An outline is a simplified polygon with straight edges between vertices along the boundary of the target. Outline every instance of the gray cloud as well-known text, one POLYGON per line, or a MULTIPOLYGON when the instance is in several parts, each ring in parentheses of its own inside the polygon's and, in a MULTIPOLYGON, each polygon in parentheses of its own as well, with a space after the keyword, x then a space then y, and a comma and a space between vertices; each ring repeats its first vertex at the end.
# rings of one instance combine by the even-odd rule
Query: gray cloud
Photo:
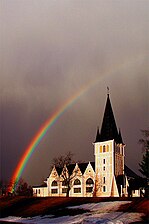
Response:
POLYGON ((59 106, 85 85, 93 80, 98 80, 96 84, 85 93, 59 120, 50 130, 36 150, 28 163, 23 175, 32 184, 39 181, 48 174, 51 159, 58 154, 62 154, 69 150, 75 153, 77 159, 88 161, 94 158, 92 145, 96 131, 96 127, 101 125, 106 97, 106 86, 110 86, 111 98, 118 126, 122 129, 124 140, 128 147, 126 151, 126 161, 131 168, 137 171, 138 163, 141 158, 140 147, 137 143, 140 136, 140 129, 148 128, 148 81, 148 50, 149 42, 148 23, 149 19, 148 12, 149 2, 144 0, 140 1, 98 1, 94 0, 60 1, 20 0, 6 1, 1 1, 0 24, 2 33, 0 37, 1 47, 0 55, 1 63, 0 85, 1 93, 1 115, 2 145, 1 150, 3 174, 3 178, 7 179, 12 173, 26 147, 40 126, 55 110, 59 106), (39 159, 44 164, 41 169, 39 159), (137 156, 133 161, 134 152, 137 156))

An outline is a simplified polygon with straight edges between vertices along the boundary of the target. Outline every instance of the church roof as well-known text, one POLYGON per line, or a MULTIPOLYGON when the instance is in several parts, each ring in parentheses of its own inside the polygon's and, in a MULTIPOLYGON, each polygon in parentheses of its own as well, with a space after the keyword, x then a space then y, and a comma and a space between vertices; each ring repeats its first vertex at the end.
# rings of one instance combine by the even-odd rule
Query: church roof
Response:
POLYGON ((63 168, 59 167, 55 166, 57 167, 55 167, 58 174, 59 176, 62 172, 63 168))
POLYGON ((71 164, 67 165, 67 167, 69 174, 73 174, 72 173, 76 165, 76 162, 75 164, 71 164))
POLYGON ((84 174, 85 171, 87 167, 88 163, 79 163, 78 166, 80 169, 82 174, 84 174))
MULTIPOLYGON (((125 165, 124 167, 124 171, 126 176, 132 178, 138 178, 139 176, 129 168, 125 165)), ((78 163, 78 167, 79 167, 83 175, 89 163, 87 162, 85 163, 78 163)), ((68 170, 71 175, 75 167, 76 163, 72 164, 69 164, 67 167, 68 170)), ((56 169, 58 173, 59 176, 62 172, 63 168, 56 167, 56 169)), ((90 162, 91 165, 94 171, 95 171, 95 162, 90 162)))
MULTIPOLYGON (((82 173, 83 175, 89 163, 79 163, 78 165, 82 173)), ((94 171, 95 171, 95 162, 90 162, 91 165, 94 171)))
POLYGON ((117 143, 121 143, 124 144, 123 141, 120 129, 119 128, 118 138, 117 139, 117 143))
MULTIPOLYGON (((89 163, 87 162, 85 163, 78 163, 78 167, 79 167, 82 174, 84 174, 85 171, 89 163)), ((72 164, 67 165, 67 167, 69 174, 73 174, 72 173, 76 165, 76 163, 72 164)), ((55 167, 59 176, 61 175, 63 168, 55 167)), ((95 162, 90 162, 91 165, 94 171, 95 171, 95 162)))
POLYGON ((112 107, 110 100, 109 93, 107 95, 107 100, 104 113, 102 124, 100 132, 99 133, 99 129, 97 129, 96 139, 95 142, 99 142, 106 141, 114 139, 116 142, 117 143, 123 143, 123 142, 120 130, 119 132, 118 132, 114 115, 112 107))
POLYGON ((125 175, 130 178, 138 178, 139 176, 129 168, 125 165, 124 167, 125 175))

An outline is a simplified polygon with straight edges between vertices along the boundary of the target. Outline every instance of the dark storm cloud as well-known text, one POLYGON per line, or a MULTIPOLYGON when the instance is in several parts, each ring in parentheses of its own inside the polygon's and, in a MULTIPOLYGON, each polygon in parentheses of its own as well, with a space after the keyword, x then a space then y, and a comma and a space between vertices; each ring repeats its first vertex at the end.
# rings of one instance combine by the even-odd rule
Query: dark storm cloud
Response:
POLYGON ((84 0, 70 1, 64 0, 60 1, 36 0, 29 1, 23 0, 18 0, 8 1, 1 1, 0 17, 1 37, 1 49, 0 53, 1 63, 0 86, 1 90, 1 118, 2 142, 1 153, 3 160, 3 178, 10 177, 16 165, 29 142, 40 126, 55 110, 61 104, 73 94, 89 82, 98 79, 97 84, 81 97, 73 107, 68 110, 48 133, 33 155, 28 164, 24 173, 24 177, 32 183, 34 183, 47 175, 51 159, 58 154, 62 154, 69 150, 75 153, 77 159, 87 160, 94 160, 92 144, 96 131, 96 127, 101 124, 106 98, 106 86, 110 86, 111 98, 118 126, 120 126, 125 139, 124 140, 128 147, 126 160, 133 170, 137 170, 138 162, 142 156, 138 153, 137 159, 132 162, 133 154, 140 151, 137 141, 140 136, 140 129, 148 127, 148 56, 148 25, 149 17, 148 12, 149 2, 144 0, 140 1, 96 1, 84 0), (45 165, 41 167, 39 164, 39 159, 45 165))

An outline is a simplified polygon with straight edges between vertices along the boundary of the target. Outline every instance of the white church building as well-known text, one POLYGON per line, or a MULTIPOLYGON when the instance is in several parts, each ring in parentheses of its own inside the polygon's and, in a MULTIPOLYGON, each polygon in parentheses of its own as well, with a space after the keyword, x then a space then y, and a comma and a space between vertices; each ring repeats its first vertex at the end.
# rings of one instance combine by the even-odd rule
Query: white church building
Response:
MULTIPOLYGON (((38 197, 55 196, 66 196, 69 190, 69 197, 94 197, 92 196, 101 197, 115 197, 128 196, 129 181, 130 179, 138 177, 136 174, 125 165, 124 156, 125 158, 125 145, 122 138, 121 133, 117 128, 110 99, 109 93, 108 93, 101 129, 98 128, 95 140, 93 144, 94 150, 95 162, 81 163, 71 164, 62 168, 59 168, 54 166, 49 176, 45 182, 44 185, 40 186, 33 187, 33 195, 38 197), (65 177, 69 180, 69 184, 70 188, 68 191, 68 184, 65 177)), ((139 196, 139 190, 135 190, 132 196, 139 196)))

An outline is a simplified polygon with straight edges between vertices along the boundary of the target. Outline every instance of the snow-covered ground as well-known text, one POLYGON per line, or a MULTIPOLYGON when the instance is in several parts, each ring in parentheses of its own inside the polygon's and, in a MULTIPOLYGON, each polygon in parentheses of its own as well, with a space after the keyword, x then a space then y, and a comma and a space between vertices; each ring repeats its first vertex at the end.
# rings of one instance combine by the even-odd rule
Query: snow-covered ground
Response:
POLYGON ((81 209, 88 210, 88 212, 82 214, 71 216, 66 216, 56 217, 52 215, 40 216, 33 217, 31 218, 11 217, 1 218, 0 221, 16 222, 28 224, 36 224, 66 224, 128 224, 134 222, 141 221, 141 217, 144 213, 129 213, 117 212, 118 209, 120 205, 125 205, 123 204, 132 203, 129 201, 115 201, 113 202, 105 202, 95 203, 85 204, 78 206, 67 207, 69 208, 67 209, 81 209))

